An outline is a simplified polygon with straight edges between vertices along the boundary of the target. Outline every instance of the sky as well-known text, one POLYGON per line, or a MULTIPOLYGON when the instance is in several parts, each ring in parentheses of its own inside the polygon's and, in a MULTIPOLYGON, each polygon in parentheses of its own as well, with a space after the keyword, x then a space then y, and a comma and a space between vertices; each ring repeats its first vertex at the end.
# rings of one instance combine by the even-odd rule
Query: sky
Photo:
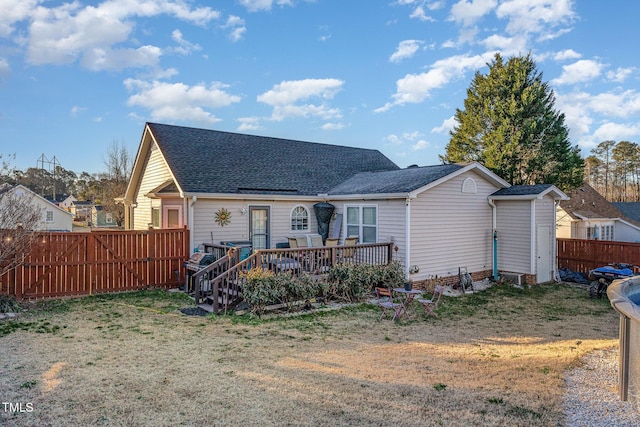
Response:
POLYGON ((605 140, 640 142, 640 25, 640 2, 625 0, 323 0, 110 0, 104 1, 0 0, 0 154, 19 169, 40 166, 50 167, 54 158, 61 167, 76 172, 105 172, 105 156, 115 142, 135 154, 147 121, 291 139, 376 149, 400 166, 439 164, 453 128, 456 108, 463 109, 466 92, 476 72, 486 74, 496 51, 506 58, 531 53, 540 71, 555 93, 555 108, 564 114, 572 145, 579 145, 585 158, 593 147, 605 140))

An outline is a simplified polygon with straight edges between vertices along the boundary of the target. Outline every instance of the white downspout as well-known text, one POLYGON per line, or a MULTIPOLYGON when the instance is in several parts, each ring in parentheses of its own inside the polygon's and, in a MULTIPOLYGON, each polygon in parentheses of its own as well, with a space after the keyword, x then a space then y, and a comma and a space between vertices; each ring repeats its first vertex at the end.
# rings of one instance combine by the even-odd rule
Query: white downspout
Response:
POLYGON ((407 198, 405 208, 405 279, 409 279, 409 271, 411 258, 410 255, 410 243, 411 245, 410 232, 410 198, 407 198))

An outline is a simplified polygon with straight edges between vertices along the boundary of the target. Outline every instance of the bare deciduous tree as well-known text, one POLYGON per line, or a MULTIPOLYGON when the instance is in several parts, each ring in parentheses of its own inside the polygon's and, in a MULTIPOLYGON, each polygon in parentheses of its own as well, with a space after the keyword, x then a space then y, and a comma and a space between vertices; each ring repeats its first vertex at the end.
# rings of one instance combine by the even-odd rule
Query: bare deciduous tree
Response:
MULTIPOLYGON (((34 230, 42 229, 43 217, 43 212, 33 200, 35 196, 31 193, 20 188, 11 186, 5 179, 0 178, 0 276, 21 263, 25 253, 29 251, 35 237, 34 230)), ((6 177, 11 169, 10 164, 0 156, 0 177, 6 177)))

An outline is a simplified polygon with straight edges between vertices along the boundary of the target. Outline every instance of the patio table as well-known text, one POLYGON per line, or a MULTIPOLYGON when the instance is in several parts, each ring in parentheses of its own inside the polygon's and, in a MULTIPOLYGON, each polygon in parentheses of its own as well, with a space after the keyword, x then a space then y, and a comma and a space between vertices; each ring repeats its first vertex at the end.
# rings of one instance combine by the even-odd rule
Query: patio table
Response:
POLYGON ((412 307, 412 303, 414 299, 417 295, 422 295, 423 291, 414 289, 410 290, 406 290, 405 288, 393 288, 393 291, 399 295, 400 302, 402 303, 405 308, 405 312, 407 313, 407 317, 409 317, 409 311, 415 315, 415 311, 412 307))

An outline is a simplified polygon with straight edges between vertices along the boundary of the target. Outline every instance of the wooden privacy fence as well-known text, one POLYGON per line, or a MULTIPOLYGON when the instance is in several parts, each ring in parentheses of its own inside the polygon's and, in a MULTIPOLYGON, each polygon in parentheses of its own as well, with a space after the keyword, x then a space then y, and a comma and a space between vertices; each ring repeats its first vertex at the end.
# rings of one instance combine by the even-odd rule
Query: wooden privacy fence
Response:
POLYGON ((557 239, 557 254, 558 268, 568 268, 573 271, 577 272, 588 273, 592 269, 606 265, 610 263, 628 263, 633 265, 640 266, 640 243, 635 243, 608 241, 570 239, 557 239))
POLYGON ((25 254, 20 265, 4 274, 0 279, 2 293, 12 295, 20 299, 32 299, 135 290, 151 287, 174 287, 182 280, 175 274, 183 275, 182 263, 189 257, 189 230, 179 229, 132 231, 93 231, 89 233, 41 232, 37 233, 29 253, 25 254))

